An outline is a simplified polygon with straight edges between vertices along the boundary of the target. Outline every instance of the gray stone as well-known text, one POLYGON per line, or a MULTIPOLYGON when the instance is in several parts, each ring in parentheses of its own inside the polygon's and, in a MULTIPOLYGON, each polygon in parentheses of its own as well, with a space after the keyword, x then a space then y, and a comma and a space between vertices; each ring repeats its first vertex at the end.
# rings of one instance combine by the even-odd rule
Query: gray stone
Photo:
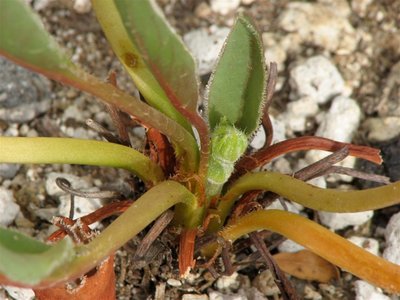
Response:
POLYGON ((20 168, 20 165, 18 164, 0 164, 0 177, 7 179, 10 179, 14 177, 17 173, 20 168))
POLYGON ((29 121, 41 114, 47 111, 50 107, 50 82, 42 76, 30 72, 23 68, 18 66, 4 58, 0 57, 0 119, 8 122, 21 123, 29 121))
POLYGON ((0 225, 5 226, 7 226, 11 224, 15 219, 20 211, 20 207, 15 202, 13 194, 11 190, 8 190, 4 188, 0 187, 0 225))
POLYGON ((319 103, 325 103, 332 99, 335 96, 348 93, 343 79, 336 67, 332 64, 330 60, 323 56, 319 55, 310 58, 293 68, 290 72, 290 83, 292 90, 290 97, 293 101, 303 97, 308 97, 314 99, 319 103))

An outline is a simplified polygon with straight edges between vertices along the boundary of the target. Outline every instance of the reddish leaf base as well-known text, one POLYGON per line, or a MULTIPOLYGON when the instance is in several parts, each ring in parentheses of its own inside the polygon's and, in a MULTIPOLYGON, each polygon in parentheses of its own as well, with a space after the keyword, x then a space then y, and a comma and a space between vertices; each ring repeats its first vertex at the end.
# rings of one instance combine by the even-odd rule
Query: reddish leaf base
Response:
POLYGON ((64 284, 50 288, 33 290, 38 300, 91 300, 95 299, 108 300, 115 300, 115 277, 113 263, 114 265, 114 256, 111 256, 99 266, 97 268, 94 273, 91 271, 81 279, 78 284, 74 283, 70 284, 64 284))
POLYGON ((179 259, 178 258, 179 264, 179 272, 181 277, 185 277, 195 265, 195 260, 193 259, 195 242, 196 237, 198 229, 184 229, 180 236, 179 259))

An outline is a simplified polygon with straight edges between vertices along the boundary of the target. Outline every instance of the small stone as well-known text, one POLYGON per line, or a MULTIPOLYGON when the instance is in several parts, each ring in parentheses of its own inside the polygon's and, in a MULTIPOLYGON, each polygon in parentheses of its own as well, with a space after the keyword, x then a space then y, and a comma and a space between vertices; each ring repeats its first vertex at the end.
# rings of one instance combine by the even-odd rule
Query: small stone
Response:
POLYGON ((204 295, 190 294, 185 294, 182 296, 182 300, 207 300, 210 298, 207 295, 203 294, 204 295))
MULTIPOLYGON (((361 117, 361 111, 356 101, 350 98, 339 96, 334 99, 328 112, 324 117, 317 130, 315 135, 341 142, 351 142, 353 135, 358 129, 361 117)), ((312 150, 307 152, 306 157, 306 161, 309 163, 313 163, 325 157, 327 153, 323 151, 312 150)), ((347 158, 338 164, 338 165, 350 168, 354 167, 355 161, 355 157, 347 157, 347 158)), ((352 177, 340 175, 335 177, 345 181, 350 181, 352 177)))
POLYGON ((359 16, 361 17, 365 17, 368 10, 367 9, 369 5, 374 1, 372 0, 354 0, 350 2, 352 10, 359 16))
MULTIPOLYGON (((382 95, 380 98, 379 104, 377 108, 379 115, 383 117, 387 116, 391 116, 400 117, 400 100, 399 102, 400 96, 400 61, 391 68, 389 76, 384 80, 384 85, 382 91, 382 95)), ((392 42, 399 45, 400 39, 399 37, 398 42, 392 42)))
POLYGON ((321 294, 314 290, 311 286, 307 285, 304 288, 304 299, 317 300, 321 300, 323 299, 321 294))
POLYGON ((45 186, 45 187, 47 194, 51 196, 59 196, 66 195, 66 192, 65 192, 58 187, 56 183, 56 179, 59 177, 67 179, 70 183, 73 188, 76 189, 86 189, 90 187, 89 183, 81 178, 71 174, 65 173, 52 172, 47 175, 45 186))
POLYGON ((304 97, 308 97, 315 100, 318 103, 322 104, 327 102, 333 98, 334 96, 347 93, 343 79, 336 67, 332 64, 330 60, 323 56, 319 55, 310 58, 293 68, 290 72, 290 83, 292 90, 290 98, 294 100, 304 97))
POLYGON ((23 68, 16 65, 4 58, 0 57, 0 119, 12 123, 23 123, 31 120, 40 114, 46 112, 50 107, 50 81, 44 77, 33 73, 23 68))
POLYGON ((262 38, 265 50, 264 54, 267 65, 269 65, 271 61, 277 63, 278 71, 284 69, 284 64, 286 60, 287 56, 286 51, 280 40, 281 38, 279 34, 268 32, 266 32, 262 34, 262 38))
POLYGON ((269 270, 265 270, 256 276, 251 284, 255 287, 263 294, 266 296, 270 296, 277 295, 280 293, 279 289, 276 285, 272 274, 269 270))
POLYGON ((373 215, 373 211, 364 211, 366 212, 346 213, 342 213, 322 212, 318 212, 321 223, 328 227, 332 230, 338 230, 346 228, 348 226, 357 226, 361 225, 365 223, 371 219, 373 215))
POLYGON ((21 165, 19 164, 0 164, 0 177, 4 178, 5 179, 10 179, 14 177, 17 173, 20 168, 21 165))
POLYGON ((387 141, 395 137, 400 134, 400 117, 386 117, 382 118, 369 118, 363 123, 363 127, 368 131, 367 136, 370 141, 375 142, 387 141))
POLYGON ((295 242, 291 240, 287 239, 278 246, 278 248, 279 252, 290 253, 294 253, 306 249, 301 245, 300 245, 295 242))
MULTIPOLYGON (((82 217, 102 207, 104 202, 100 199, 94 198, 86 198, 74 196, 74 219, 82 217)), ((70 195, 67 195, 59 197, 60 204, 58 207, 59 215, 63 216, 68 217, 71 209, 71 199, 70 195)), ((91 223, 90 228, 94 229, 101 223, 96 222, 92 224, 91 223)), ((85 189, 85 191, 90 192, 98 191, 98 188, 94 188, 90 189, 85 189)))
POLYGON ((12 299, 17 300, 33 300, 35 299, 35 295, 32 289, 25 288, 21 288, 10 286, 3 286, 3 287, 12 298, 12 299))
POLYGON ((209 293, 209 300, 245 300, 249 299, 245 296, 247 295, 237 294, 229 295, 231 294, 224 294, 216 291, 212 291, 210 292, 209 293))
POLYGON ((238 274, 239 273, 235 272, 232 275, 228 276, 221 276, 216 282, 216 286, 218 290, 223 291, 240 288, 239 287, 238 274))
POLYGON ((356 300, 390 300, 391 298, 383 294, 381 290, 364 281, 360 280, 356 280, 354 284, 355 291, 356 295, 356 300))
POLYGON ((238 8, 240 4, 240 0, 210 0, 210 5, 212 10, 217 13, 224 15, 228 14, 230 12, 234 11, 238 8))
POLYGON ((323 121, 319 126, 317 131, 315 135, 320 136, 327 138, 336 140, 342 142, 350 142, 360 123, 361 116, 361 112, 360 108, 355 100, 343 96, 339 96, 334 99, 328 113, 325 116, 323 121))
POLYGON ((295 132, 301 132, 305 131, 307 122, 307 118, 315 115, 318 113, 319 109, 317 102, 313 98, 309 97, 304 97, 300 99, 295 101, 293 101, 288 103, 286 107, 286 111, 283 115, 283 119, 286 120, 287 128, 289 128, 295 132))
POLYGON ((15 200, 12 191, 4 188, 0 187, 0 225, 5 226, 7 226, 11 224, 15 219, 20 211, 20 207, 15 202, 15 200))
MULTIPOLYGON (((270 116, 273 132, 273 138, 272 142, 273 144, 286 139, 285 134, 286 129, 285 128, 285 124, 282 118, 275 118, 272 116, 270 116)), ((254 135, 250 143, 251 147, 255 148, 253 149, 258 149, 262 148, 265 143, 265 132, 263 126, 260 126, 254 135)))
POLYGON ((370 238, 363 237, 357 236, 353 236, 347 239, 349 240, 349 241, 364 249, 373 254, 377 256, 379 255, 379 243, 377 240, 370 238))
POLYGON ((351 53, 355 50, 358 41, 358 37, 355 30, 352 26, 347 18, 349 10, 348 4, 344 1, 336 1, 321 3, 311 3, 295 1, 287 4, 285 11, 279 16, 279 26, 287 32, 295 33, 301 38, 303 43, 311 44, 342 55, 351 53))
POLYGON ((210 7, 209 6, 206 2, 202 2, 196 7, 195 11, 195 15, 200 18, 206 19, 209 18, 212 12, 210 7))
POLYGON ((198 72, 200 76, 211 73, 214 67, 225 40, 229 32, 229 28, 223 27, 212 26, 209 28, 202 28, 191 31, 184 35, 183 39, 192 54, 196 59, 198 67, 198 72))
POLYGON ((244 5, 250 5, 254 3, 256 1, 254 0, 241 0, 241 3, 244 5))
POLYGON ((387 226, 385 231, 386 247, 383 253, 383 257, 388 260, 396 264, 400 265, 400 253, 399 248, 400 250, 400 213, 395 213, 391 218, 387 226))
POLYGON ((74 5, 73 7, 76 12, 83 14, 83 13, 87 13, 91 11, 91 1, 89 0, 75 0, 74 5))
POLYGON ((182 286, 182 282, 176 279, 172 278, 171 278, 167 280, 167 284, 174 287, 178 287, 182 286))

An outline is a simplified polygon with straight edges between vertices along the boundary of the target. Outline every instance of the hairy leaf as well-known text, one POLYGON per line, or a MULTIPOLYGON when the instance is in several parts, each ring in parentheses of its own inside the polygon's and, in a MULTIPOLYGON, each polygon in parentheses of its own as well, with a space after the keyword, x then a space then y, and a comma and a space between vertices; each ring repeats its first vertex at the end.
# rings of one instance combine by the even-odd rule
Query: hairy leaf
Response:
POLYGON ((208 90, 208 115, 211 128, 214 129, 221 121, 225 119, 237 128, 249 135, 258 127, 262 105, 264 99, 266 79, 264 57, 262 45, 259 35, 255 28, 247 17, 242 15, 238 17, 232 30, 229 35, 216 67, 210 79, 208 90))

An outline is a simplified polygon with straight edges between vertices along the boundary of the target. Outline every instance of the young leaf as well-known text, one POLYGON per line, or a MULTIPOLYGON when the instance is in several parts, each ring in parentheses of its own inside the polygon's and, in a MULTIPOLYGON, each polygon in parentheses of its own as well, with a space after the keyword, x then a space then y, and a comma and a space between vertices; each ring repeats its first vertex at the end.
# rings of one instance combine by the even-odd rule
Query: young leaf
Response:
POLYGON ((255 28, 247 17, 242 15, 238 17, 233 28, 228 37, 219 59, 218 63, 210 79, 208 94, 208 114, 210 126, 213 130, 224 118, 232 125, 249 135, 256 129, 259 123, 261 108, 263 103, 266 80, 264 56, 262 45, 259 35, 255 28))
POLYGON ((8 280, 24 283, 30 285, 34 285, 50 274, 61 265, 68 263, 74 253, 72 240, 68 238, 63 239, 62 241, 52 246, 45 244, 24 235, 16 231, 3 228, 0 227, 0 273, 6 274, 8 280))
POLYGON ((198 91, 194 60, 179 38, 165 20, 155 3, 150 0, 135 1, 127 0, 93 0, 92 2, 98 19, 115 53, 135 82, 138 88, 149 103, 188 129, 191 127, 175 109, 171 104, 169 99, 175 100, 184 107, 192 111, 197 111, 198 91))

